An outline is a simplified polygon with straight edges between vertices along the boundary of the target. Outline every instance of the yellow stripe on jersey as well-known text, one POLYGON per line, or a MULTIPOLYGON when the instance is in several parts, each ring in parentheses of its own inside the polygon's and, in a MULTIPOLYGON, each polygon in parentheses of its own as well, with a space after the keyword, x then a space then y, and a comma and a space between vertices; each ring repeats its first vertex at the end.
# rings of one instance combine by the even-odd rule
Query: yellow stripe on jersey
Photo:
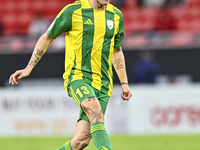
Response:
POLYGON ((104 37, 106 30, 106 29, 105 11, 99 11, 94 9, 94 29, 95 29, 94 33, 93 46, 91 54, 91 65, 93 74, 92 75, 93 80, 92 82, 92 86, 100 90, 102 85, 101 82, 101 76, 102 78, 101 71, 101 56, 103 44, 102 44, 104 41, 104 37), (100 29, 99 27, 100 23, 102 25, 100 29))
POLYGON ((113 5, 109 4, 108 3, 106 10, 108 10, 114 13, 115 13, 113 9, 113 5))
POLYGON ((70 74, 72 70, 72 67, 75 66, 76 68, 73 74, 74 74, 72 80, 73 81, 75 81, 77 79, 82 79, 83 74, 82 73, 81 69, 82 51, 82 37, 83 25, 81 9, 78 9, 74 11, 72 15, 72 25, 73 23, 72 29, 70 32, 65 34, 65 47, 66 50, 65 55, 65 72, 63 76, 63 77, 65 80, 64 85, 67 91, 68 91, 67 87, 69 79, 68 77, 70 74), (79 32, 81 33, 78 33, 79 32))
POLYGON ((70 51, 74 50, 77 57, 76 58, 76 69, 75 69, 73 77, 72 82, 78 79, 82 79, 83 75, 81 70, 82 56, 82 34, 77 34, 77 32, 83 32, 83 26, 82 13, 81 9, 79 9, 75 11, 72 17, 73 18, 72 21, 73 26, 72 31, 74 31, 70 33, 74 40, 74 43, 69 45, 73 45, 76 46, 72 49, 70 49, 70 51))

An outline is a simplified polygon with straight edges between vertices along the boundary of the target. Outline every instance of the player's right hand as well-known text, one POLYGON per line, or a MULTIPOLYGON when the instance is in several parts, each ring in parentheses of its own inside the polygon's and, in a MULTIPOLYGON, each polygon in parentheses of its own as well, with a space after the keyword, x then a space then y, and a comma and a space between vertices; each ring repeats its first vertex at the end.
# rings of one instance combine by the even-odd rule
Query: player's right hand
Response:
POLYGON ((30 72, 25 69, 21 70, 19 70, 12 74, 9 79, 9 84, 15 85, 13 84, 18 84, 18 80, 19 80, 28 76, 29 76, 30 72))

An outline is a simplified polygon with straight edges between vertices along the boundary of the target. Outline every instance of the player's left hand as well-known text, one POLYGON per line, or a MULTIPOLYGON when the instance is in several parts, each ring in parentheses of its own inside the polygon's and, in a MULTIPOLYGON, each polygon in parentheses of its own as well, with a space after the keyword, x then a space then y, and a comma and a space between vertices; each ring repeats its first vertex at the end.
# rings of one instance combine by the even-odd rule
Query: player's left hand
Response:
POLYGON ((123 84, 122 87, 122 91, 121 96, 123 100, 127 100, 127 101, 131 98, 132 94, 128 85, 129 84, 123 84))

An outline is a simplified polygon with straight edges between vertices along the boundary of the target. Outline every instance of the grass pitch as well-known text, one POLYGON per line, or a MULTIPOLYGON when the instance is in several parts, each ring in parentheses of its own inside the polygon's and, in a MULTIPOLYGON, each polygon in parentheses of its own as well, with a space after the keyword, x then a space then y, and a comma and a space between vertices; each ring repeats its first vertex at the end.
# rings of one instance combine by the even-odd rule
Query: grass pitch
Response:
MULTIPOLYGON (((137 136, 127 135, 111 135, 112 149, 115 150, 200 150, 200 135, 147 135, 141 135, 137 136)), ((22 137, 18 138, 12 137, 1 137, 0 140, 0 149, 3 150, 55 150, 62 145, 67 141, 71 139, 73 137, 22 137)), ((91 141, 89 146, 83 150, 96 150, 93 141, 91 141)))

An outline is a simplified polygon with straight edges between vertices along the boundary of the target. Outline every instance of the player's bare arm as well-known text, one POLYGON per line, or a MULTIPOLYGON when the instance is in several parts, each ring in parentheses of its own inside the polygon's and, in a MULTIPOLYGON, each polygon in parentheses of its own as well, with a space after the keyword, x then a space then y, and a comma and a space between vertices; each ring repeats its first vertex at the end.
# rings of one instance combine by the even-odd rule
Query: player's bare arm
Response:
POLYGON ((40 38, 37 43, 34 49, 30 60, 28 64, 25 69, 19 70, 14 73, 10 76, 9 83, 10 84, 15 85, 13 84, 18 84, 18 80, 19 80, 28 76, 39 61, 47 50, 53 40, 52 36, 51 38, 47 33, 44 33, 40 38))
POLYGON ((122 99, 127 100, 129 100, 132 95, 132 94, 129 87, 128 82, 128 80, 126 72, 125 59, 121 48, 119 49, 115 49, 112 57, 112 62, 119 79, 121 83, 122 87, 122 93, 121 95, 122 99))

